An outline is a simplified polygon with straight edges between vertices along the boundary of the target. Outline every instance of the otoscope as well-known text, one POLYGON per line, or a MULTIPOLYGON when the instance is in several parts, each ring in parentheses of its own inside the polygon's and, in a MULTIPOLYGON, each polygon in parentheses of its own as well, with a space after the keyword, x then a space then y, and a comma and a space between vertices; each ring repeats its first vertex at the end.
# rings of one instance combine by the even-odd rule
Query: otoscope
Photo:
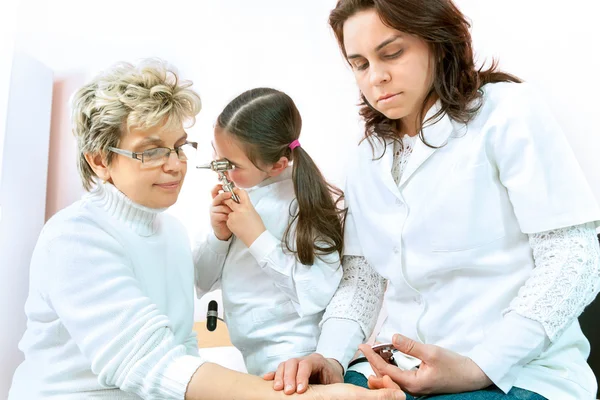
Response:
POLYGON ((238 197, 233 190, 235 186, 234 186, 233 182, 229 181, 225 173, 226 171, 233 170, 235 167, 229 160, 225 159, 221 159, 219 160, 214 160, 207 164, 196 166, 196 168, 201 169, 210 169, 218 173, 219 179, 221 181, 224 191, 233 193, 231 198, 237 203, 241 202, 238 197))

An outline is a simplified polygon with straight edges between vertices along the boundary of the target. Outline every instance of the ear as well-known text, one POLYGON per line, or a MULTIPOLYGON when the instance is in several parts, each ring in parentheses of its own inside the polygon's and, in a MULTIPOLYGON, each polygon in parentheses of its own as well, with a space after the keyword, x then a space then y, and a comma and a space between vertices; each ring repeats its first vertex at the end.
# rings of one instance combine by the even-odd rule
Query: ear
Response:
POLYGON ((89 153, 85 153, 84 155, 87 162, 91 168, 95 173, 98 177, 98 178, 104 182, 111 181, 110 171, 109 171, 107 163, 105 157, 99 153, 95 154, 89 153))
POLYGON ((270 170, 268 174, 269 174, 270 177, 275 177, 282 173, 288 166, 289 165, 289 161, 287 157, 281 157, 277 162, 272 165, 270 170))

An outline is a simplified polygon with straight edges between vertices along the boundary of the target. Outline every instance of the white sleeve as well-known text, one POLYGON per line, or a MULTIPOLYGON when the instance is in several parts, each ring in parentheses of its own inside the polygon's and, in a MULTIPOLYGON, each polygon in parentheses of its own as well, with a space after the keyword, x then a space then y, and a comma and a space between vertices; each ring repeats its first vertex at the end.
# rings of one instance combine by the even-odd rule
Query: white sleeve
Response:
POLYGON ((265 273, 271 278, 274 283, 293 303, 300 316, 316 314, 324 310, 329 303, 338 286, 342 276, 342 271, 340 264, 339 256, 336 252, 316 257, 312 265, 301 264, 294 254, 285 249, 281 241, 266 230, 253 242, 249 249, 251 253, 265 273))
POLYGON ((192 330, 185 342, 185 345, 187 350, 187 354, 190 355, 197 356, 199 353, 198 341, 197 332, 196 332, 192 330))
POLYGON ((107 234, 99 234, 96 227, 77 231, 75 238, 73 234, 64 234, 53 239, 43 249, 47 262, 45 268, 52 278, 48 285, 47 301, 53 308, 82 353, 90 362, 92 370, 97 376, 100 384, 107 387, 117 387, 126 392, 134 393, 144 399, 184 399, 187 386, 193 374, 203 362, 202 357, 189 355, 186 343, 175 338, 172 323, 144 293, 129 264, 123 248, 114 238, 107 234))
POLYGON ((513 91, 512 96, 498 104, 497 127, 492 130, 490 145, 488 151, 497 168, 500 180, 507 191, 522 232, 529 234, 593 222, 596 227, 600 227, 600 207, 591 189, 563 132, 542 98, 533 91, 528 84, 510 84, 513 91))
POLYGON ((510 375, 509 371, 513 366, 526 364, 536 357, 570 325, 582 312, 585 306, 592 302, 600 289, 600 246, 592 223, 528 235, 535 263, 532 274, 505 312, 502 321, 492 329, 484 342, 474 348, 468 355, 486 374, 495 384, 505 392, 509 391, 516 377, 510 375))
POLYGON ((195 275, 195 281, 197 296, 199 299, 205 294, 217 288, 220 282, 224 265, 232 240, 233 236, 226 241, 222 241, 216 237, 212 230, 205 239, 197 244, 193 251, 193 255, 195 275))
POLYGON ((321 329, 321 333, 317 347, 316 352, 327 358, 331 358, 337 360, 345 371, 348 365, 356 353, 359 345, 365 342, 365 336, 359 323, 353 320, 331 317, 324 322, 321 329))
POLYGON ((317 351, 323 355, 338 360, 344 368, 357 350, 359 344, 363 343, 371 334, 376 324, 382 306, 386 283, 385 279, 378 274, 369 264, 363 256, 344 256, 342 260, 343 278, 323 317, 322 330, 317 351))

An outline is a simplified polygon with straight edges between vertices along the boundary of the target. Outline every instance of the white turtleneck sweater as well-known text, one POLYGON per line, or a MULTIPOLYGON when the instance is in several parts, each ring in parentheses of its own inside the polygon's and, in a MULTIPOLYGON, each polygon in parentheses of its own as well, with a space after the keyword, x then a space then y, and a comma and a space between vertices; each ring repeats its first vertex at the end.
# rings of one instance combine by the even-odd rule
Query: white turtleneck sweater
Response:
POLYGON ((203 361, 198 354, 196 335, 193 331, 194 280, 193 263, 187 235, 180 223, 170 216, 134 203, 110 184, 100 184, 95 190, 50 219, 40 234, 31 262, 29 295, 25 306, 27 329, 19 345, 26 359, 16 370, 9 396, 9 400, 38 399, 184 399, 187 384, 203 361))

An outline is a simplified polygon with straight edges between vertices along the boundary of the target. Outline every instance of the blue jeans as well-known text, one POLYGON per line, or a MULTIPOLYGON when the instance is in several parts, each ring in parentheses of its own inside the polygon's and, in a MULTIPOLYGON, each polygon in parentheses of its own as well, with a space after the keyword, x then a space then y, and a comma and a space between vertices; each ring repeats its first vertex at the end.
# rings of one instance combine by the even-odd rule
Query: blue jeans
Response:
MULTIPOLYGON (((510 390, 508 394, 503 393, 500 389, 493 385, 485 389, 471 392, 452 394, 448 394, 425 396, 415 397, 409 394, 406 395, 408 400, 546 400, 546 398, 535 393, 522 389, 514 387, 510 390)), ((367 382, 367 378, 362 374, 355 371, 348 371, 344 377, 344 382, 368 388, 367 382)))

